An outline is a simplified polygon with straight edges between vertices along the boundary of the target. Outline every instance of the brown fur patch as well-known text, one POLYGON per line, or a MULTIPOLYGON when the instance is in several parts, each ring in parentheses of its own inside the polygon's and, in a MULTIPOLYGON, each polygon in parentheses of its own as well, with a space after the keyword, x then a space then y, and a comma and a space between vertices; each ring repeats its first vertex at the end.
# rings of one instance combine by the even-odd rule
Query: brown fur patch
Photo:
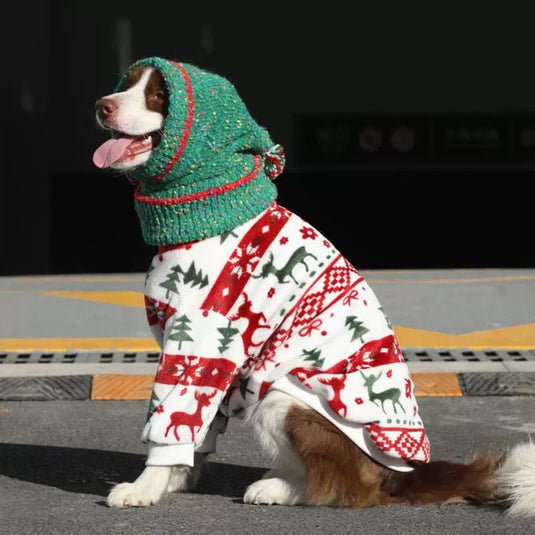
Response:
POLYGON ((288 410, 285 422, 285 431, 304 467, 309 504, 317 505, 338 505, 356 508, 397 503, 425 504, 456 503, 466 499, 488 504, 494 500, 496 489, 491 476, 502 461, 487 454, 481 455, 467 465, 440 461, 415 466, 413 472, 396 472, 382 466, 371 459, 358 448, 338 429, 315 411, 294 406, 288 410))
MULTIPOLYGON (((167 115, 168 105, 168 93, 163 75, 154 68, 150 75, 144 90, 146 107, 150 110, 158 112, 165 116, 167 115)), ((143 66, 137 66, 129 72, 123 85, 120 91, 126 91, 138 83, 145 71, 149 67, 143 66)))
POLYGON ((167 115, 168 105, 168 94, 164 79, 161 73, 157 70, 153 70, 145 87, 145 95, 146 105, 149 110, 158 112, 165 116, 167 115))
POLYGON ((288 412, 285 422, 285 431, 296 452, 303 464, 305 471, 308 501, 314 505, 338 505, 350 507, 363 507, 403 502, 400 498, 390 496, 380 487, 390 471, 372 460, 360 450, 332 424, 312 409, 305 409, 293 406, 288 412))
POLYGON ((129 89, 135 85, 140 79, 142 75, 146 68, 146 67, 142 66, 138 66, 129 72, 125 81, 120 91, 125 91, 129 89))
POLYGON ((495 458, 487 453, 478 456, 473 462, 466 464, 455 463, 444 461, 435 461, 428 464, 416 466, 414 471, 406 473, 391 472, 385 482, 384 488, 388 492, 413 504, 424 504, 451 503, 459 499, 465 499, 481 503, 490 503, 494 501, 497 489, 492 476, 502 461, 502 458, 495 458))

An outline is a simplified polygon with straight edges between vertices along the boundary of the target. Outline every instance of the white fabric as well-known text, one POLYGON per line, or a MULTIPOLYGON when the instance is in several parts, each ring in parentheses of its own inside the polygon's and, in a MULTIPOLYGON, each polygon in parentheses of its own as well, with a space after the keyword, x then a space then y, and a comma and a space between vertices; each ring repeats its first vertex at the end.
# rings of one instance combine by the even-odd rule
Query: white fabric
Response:
MULTIPOLYGON (((227 416, 239 415, 243 409, 259 401, 270 388, 280 389, 300 399, 328 418, 362 449, 383 464, 398 470, 407 469, 406 460, 428 461, 429 446, 418 412, 412 381, 393 332, 376 297, 357 270, 314 227, 274 203, 268 210, 229 233, 162 252, 154 258, 147 276, 145 292, 149 324, 162 350, 153 396, 152 413, 143 431, 143 440, 158 444, 193 444, 202 449, 210 425, 219 409, 227 416)), ((153 451, 151 447, 148 463, 155 464, 153 451)), ((209 449, 213 448, 215 434, 211 433, 209 449)))

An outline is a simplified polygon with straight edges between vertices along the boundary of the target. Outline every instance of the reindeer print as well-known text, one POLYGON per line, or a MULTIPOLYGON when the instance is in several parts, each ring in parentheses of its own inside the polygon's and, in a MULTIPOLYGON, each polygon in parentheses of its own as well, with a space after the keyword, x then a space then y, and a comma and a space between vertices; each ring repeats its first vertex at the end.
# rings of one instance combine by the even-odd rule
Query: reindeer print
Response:
POLYGON ((296 285, 298 282, 293 275, 293 271, 297 265, 302 264, 304 265, 307 272, 309 271, 308 265, 306 264, 305 259, 309 256, 317 260, 316 256, 308 252, 303 245, 294 251, 294 252, 283 267, 277 268, 274 264, 274 258, 273 253, 269 250, 269 260, 262 267, 261 273, 258 275, 253 275, 253 278, 267 278, 269 274, 274 274, 280 284, 291 282, 286 277, 290 277, 296 285))
POLYGON ((263 344, 265 340, 255 343, 252 340, 254 333, 260 329, 269 329, 270 327, 268 323, 266 323, 266 318, 263 312, 252 312, 252 302, 244 291, 243 293, 244 301, 242 305, 238 308, 237 312, 229 317, 230 321, 235 321, 239 319, 246 319, 248 323, 246 328, 242 333, 243 344, 244 344, 246 354, 249 355, 251 348, 257 347, 263 344))
POLYGON ((170 416, 170 422, 167 428, 164 436, 167 437, 171 428, 177 441, 181 441, 177 431, 179 426, 186 426, 190 429, 191 435, 191 440, 195 441, 195 427, 201 428, 203 422, 201 413, 203 408, 210 405, 210 400, 217 395, 218 390, 214 390, 211 395, 197 391, 194 396, 198 403, 196 411, 192 414, 183 412, 173 412, 170 416))
POLYGON ((322 384, 329 386, 333 389, 333 398, 330 400, 328 402, 332 409, 338 414, 344 417, 347 415, 347 407, 341 399, 341 392, 345 386, 346 376, 338 377, 333 376, 329 378, 319 378, 318 381, 322 384))
POLYGON ((384 406, 385 401, 389 400, 392 402, 394 413, 397 414, 396 405, 399 405, 404 414, 406 412, 403 406, 399 401, 401 394, 401 390, 397 388, 392 388, 379 392, 373 392, 373 384, 382 376, 382 371, 376 376, 372 374, 366 375, 359 371, 364 380, 364 384, 368 391, 369 399, 378 406, 377 400, 380 402, 381 410, 385 413, 384 406))

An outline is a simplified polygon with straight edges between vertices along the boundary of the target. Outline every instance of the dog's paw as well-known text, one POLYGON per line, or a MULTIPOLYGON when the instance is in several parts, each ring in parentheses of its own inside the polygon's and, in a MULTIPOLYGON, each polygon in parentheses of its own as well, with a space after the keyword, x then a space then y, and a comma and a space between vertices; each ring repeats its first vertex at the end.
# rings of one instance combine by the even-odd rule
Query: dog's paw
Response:
POLYGON ((257 481, 249 486, 246 491, 243 499, 245 503, 254 504, 272 504, 289 505, 302 504, 306 503, 306 496, 303 482, 293 482, 277 477, 273 477, 257 481))
POLYGON ((155 493, 149 488, 145 488, 135 483, 122 483, 115 486, 107 497, 106 504, 110 507, 143 507, 157 504, 161 500, 163 493, 155 493))
POLYGON ((111 491, 107 498, 106 502, 109 507, 143 507, 157 504, 161 499, 165 493, 168 487, 171 473, 171 467, 165 466, 148 466, 134 483, 122 483, 115 486, 111 491))

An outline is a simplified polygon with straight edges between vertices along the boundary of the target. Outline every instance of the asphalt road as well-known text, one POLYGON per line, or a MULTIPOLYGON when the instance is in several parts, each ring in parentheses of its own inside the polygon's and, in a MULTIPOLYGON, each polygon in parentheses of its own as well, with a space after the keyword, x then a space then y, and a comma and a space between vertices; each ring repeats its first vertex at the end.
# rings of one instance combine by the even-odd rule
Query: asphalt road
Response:
MULTIPOLYGON (((535 533, 535 521, 508 517, 501 509, 478 507, 466 504, 421 507, 395 506, 356 510, 321 507, 259 506, 242 504, 241 497, 247 485, 262 476, 268 461, 259 451, 248 428, 238 421, 232 421, 226 434, 220 440, 219 449, 195 494, 168 495, 158 507, 112 511, 103 504, 110 484, 135 478, 143 467, 144 447, 138 440, 147 406, 146 402, 25 402, 0 402, 0 535, 181 534, 341 534, 403 534, 420 535, 445 534, 526 535, 535 533)), ((432 443, 434 459, 462 460, 471 456, 476 450, 504 448, 526 438, 535 431, 535 397, 517 397, 459 398, 419 398, 421 410, 432 443)))

